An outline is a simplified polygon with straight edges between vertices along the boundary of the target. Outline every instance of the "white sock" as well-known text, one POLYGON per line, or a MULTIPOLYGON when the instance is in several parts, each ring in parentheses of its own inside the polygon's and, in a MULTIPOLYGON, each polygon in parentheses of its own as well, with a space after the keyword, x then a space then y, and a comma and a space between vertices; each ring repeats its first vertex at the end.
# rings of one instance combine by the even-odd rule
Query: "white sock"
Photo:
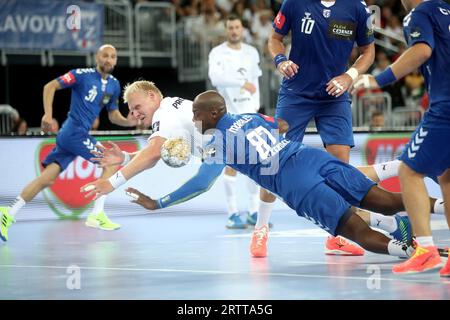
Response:
POLYGON ((259 186, 252 180, 248 178, 247 181, 247 186, 249 193, 248 213, 252 214, 258 210, 259 200, 259 186))
POLYGON ((380 181, 393 177, 398 176, 398 170, 401 163, 401 161, 399 160, 394 160, 392 161, 376 164, 373 167, 380 181))
POLYGON ((434 246, 434 244, 432 236, 424 236, 422 237, 416 237, 416 239, 415 239, 419 246, 423 247, 434 246))
POLYGON ((445 214, 444 201, 443 199, 437 199, 434 205, 434 210, 433 210, 435 214, 445 214))
POLYGON ((389 255, 406 258, 410 257, 414 249, 406 244, 402 242, 395 240, 391 240, 388 244, 388 251, 389 255))
POLYGON ((255 229, 258 229, 265 225, 268 225, 272 211, 272 209, 274 202, 267 202, 260 200, 259 204, 259 208, 257 217, 257 221, 255 225, 255 229))
POLYGON ((9 214, 14 217, 16 214, 26 203, 23 198, 20 195, 16 197, 16 198, 9 206, 9 214))
POLYGON ((380 214, 372 212, 369 212, 370 218, 370 226, 373 227, 381 229, 389 233, 390 233, 394 232, 397 228, 398 227, 397 222, 394 216, 387 216, 380 214))
POLYGON ((225 186, 226 196, 228 211, 228 216, 230 216, 233 214, 238 212, 237 204, 236 189, 235 187, 236 183, 236 176, 230 176, 225 174, 224 177, 224 182, 225 186))
POLYGON ((95 200, 93 211, 93 214, 96 215, 100 213, 104 210, 104 204, 106 199, 106 195, 104 195, 95 200))

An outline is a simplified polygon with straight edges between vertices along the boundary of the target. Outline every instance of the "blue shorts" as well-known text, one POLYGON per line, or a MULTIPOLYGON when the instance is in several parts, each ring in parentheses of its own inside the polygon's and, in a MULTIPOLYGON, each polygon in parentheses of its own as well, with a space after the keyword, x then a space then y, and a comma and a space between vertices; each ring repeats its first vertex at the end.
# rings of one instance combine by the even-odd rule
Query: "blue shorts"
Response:
POLYGON ((412 136, 399 159, 405 163, 409 167, 415 171, 422 174, 433 177, 442 175, 444 171, 450 168, 450 128, 438 128, 430 127, 430 124, 421 123, 412 135, 412 136))
POLYGON ((93 150, 98 151, 96 147, 97 143, 96 139, 89 135, 89 133, 79 127, 77 128, 69 125, 62 127, 56 138, 56 146, 47 156, 41 164, 45 167, 52 163, 56 163, 61 167, 61 171, 64 171, 73 160, 78 156, 80 156, 89 161, 94 155, 90 152, 93 150))
POLYGON ((336 229, 342 217, 351 206, 359 207, 361 202, 369 191, 376 183, 369 179, 356 168, 333 157, 324 151, 312 148, 305 148, 294 155, 286 162, 280 175, 285 179, 279 182, 278 193, 297 214, 311 220, 317 225, 331 234, 336 236, 336 229))
POLYGON ((354 146, 353 132, 352 127, 352 113, 350 101, 326 102, 323 104, 311 104, 306 100, 302 100, 295 96, 280 92, 278 99, 276 113, 276 117, 287 121, 289 125, 289 129, 286 135, 287 138, 294 141, 302 141, 304 136, 306 127, 311 119, 315 120, 316 126, 324 145, 328 145, 332 144, 354 146))

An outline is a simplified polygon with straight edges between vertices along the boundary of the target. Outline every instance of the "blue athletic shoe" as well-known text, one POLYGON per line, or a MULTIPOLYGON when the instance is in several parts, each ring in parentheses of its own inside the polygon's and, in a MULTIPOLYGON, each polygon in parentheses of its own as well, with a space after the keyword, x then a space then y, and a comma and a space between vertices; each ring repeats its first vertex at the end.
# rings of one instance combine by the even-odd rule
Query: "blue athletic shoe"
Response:
POLYGON ((408 217, 406 216, 395 216, 395 218, 397 222, 397 229, 393 232, 389 234, 396 240, 404 242, 408 244, 411 244, 413 238, 411 225, 408 217))
POLYGON ((230 216, 229 216, 226 227, 229 229, 243 229, 247 228, 247 226, 241 219, 239 213, 235 213, 230 216))
POLYGON ((258 213, 257 212, 251 213, 248 212, 246 220, 248 225, 254 225, 252 226, 256 225, 257 219, 257 218, 258 213))

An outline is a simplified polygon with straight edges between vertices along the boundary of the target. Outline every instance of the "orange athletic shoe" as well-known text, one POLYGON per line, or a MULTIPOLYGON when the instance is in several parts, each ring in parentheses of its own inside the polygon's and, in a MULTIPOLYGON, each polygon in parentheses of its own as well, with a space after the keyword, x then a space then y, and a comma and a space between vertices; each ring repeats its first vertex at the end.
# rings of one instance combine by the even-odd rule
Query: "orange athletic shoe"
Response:
POLYGON ((335 237, 329 236, 327 239, 325 247, 325 254, 330 255, 336 255, 355 256, 359 256, 364 255, 364 249, 358 246, 354 245, 350 243, 344 238, 339 236, 335 237))
POLYGON ((402 263, 393 266, 392 271, 396 274, 400 274, 417 273, 422 272, 440 267, 442 264, 442 260, 436 247, 434 246, 422 247, 418 246, 415 250, 413 255, 406 261, 402 263))
POLYGON ((267 255, 267 244, 268 238, 269 228, 266 224, 260 228, 254 230, 251 241, 250 250, 251 255, 258 258, 261 257, 266 257, 267 255))
POLYGON ((450 248, 448 248, 448 252, 449 256, 445 265, 440 271, 440 276, 443 277, 450 277, 450 248))

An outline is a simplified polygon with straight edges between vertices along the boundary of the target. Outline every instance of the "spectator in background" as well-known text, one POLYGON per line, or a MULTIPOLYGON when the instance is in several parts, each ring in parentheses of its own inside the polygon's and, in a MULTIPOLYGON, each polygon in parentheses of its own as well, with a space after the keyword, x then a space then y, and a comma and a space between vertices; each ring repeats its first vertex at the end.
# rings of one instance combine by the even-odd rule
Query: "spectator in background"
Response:
POLYGON ((383 112, 376 110, 371 114, 370 127, 370 131, 382 130, 385 124, 385 120, 383 112))
POLYGON ((252 31, 254 38, 254 42, 258 48, 260 52, 265 54, 268 53, 267 42, 272 29, 272 12, 269 10, 263 10, 255 14, 255 18, 252 25, 252 31))
POLYGON ((407 95, 410 96, 413 101, 413 102, 418 104, 423 95, 425 90, 424 85, 424 79, 422 75, 420 74, 419 70, 415 70, 415 71, 411 73, 405 77, 405 86, 407 91, 407 95))
POLYGON ((28 125, 26 120, 22 118, 18 118, 16 121, 12 130, 12 133, 14 133, 18 135, 26 135, 28 131, 28 125))

